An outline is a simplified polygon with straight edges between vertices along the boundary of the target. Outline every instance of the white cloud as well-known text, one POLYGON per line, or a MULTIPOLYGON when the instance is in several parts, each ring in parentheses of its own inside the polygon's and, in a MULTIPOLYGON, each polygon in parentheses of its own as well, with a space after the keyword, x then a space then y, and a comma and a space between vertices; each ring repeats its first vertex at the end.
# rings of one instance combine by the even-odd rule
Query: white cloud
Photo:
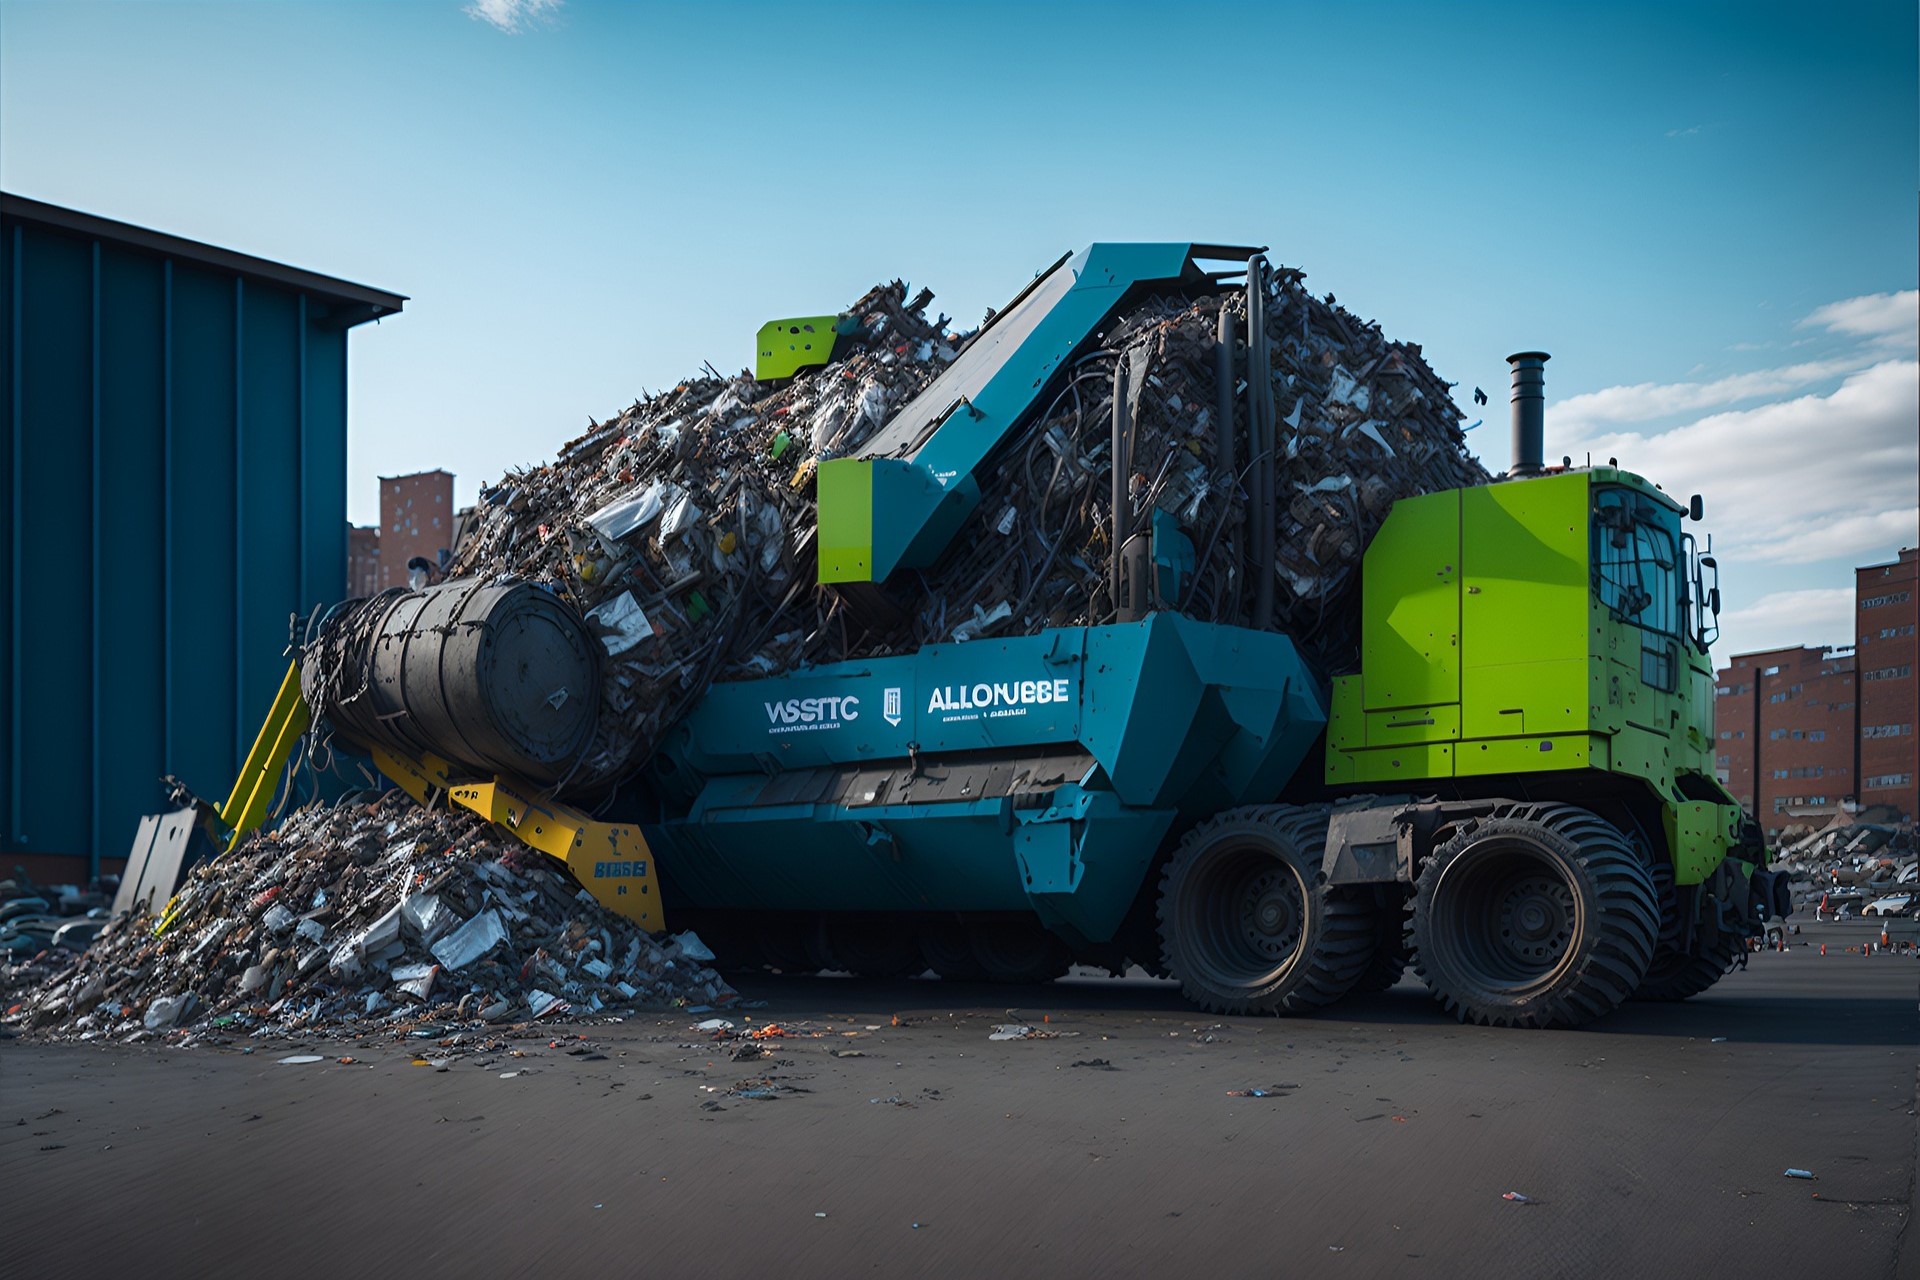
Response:
MULTIPOLYGON (((1920 342, 1920 289, 1855 297, 1820 306, 1799 321, 1796 328, 1819 329, 1852 341, 1852 351, 1823 359, 1726 376, 1702 382, 1646 383, 1609 387, 1558 401, 1553 410, 1556 425, 1574 435, 1595 434, 1604 424, 1646 422, 1809 389, 1910 349, 1920 342)), ((1735 343, 1734 351, 1757 350, 1771 344, 1735 343)), ((1794 342, 1796 346, 1818 340, 1808 337, 1794 342)))
POLYGON ((1910 345, 1920 339, 1920 290, 1907 290, 1895 293, 1879 293, 1842 300, 1818 308, 1801 321, 1799 327, 1820 327, 1839 334, 1882 341, 1896 341, 1910 345))
POLYGON ((472 0, 463 10, 472 18, 483 21, 506 33, 516 34, 542 21, 549 21, 562 4, 564 0, 472 0))
POLYGON ((1724 662, 1729 655, 1812 644, 1848 645, 1854 641, 1854 592, 1851 587, 1796 590, 1769 593, 1748 606, 1723 612, 1720 638, 1713 647, 1716 663, 1724 662))
POLYGON ((1611 387, 1570 397, 1554 405, 1555 422, 1582 434, 1604 423, 1641 422, 1676 414, 1730 405, 1746 400, 1784 394, 1855 371, 1871 361, 1864 357, 1853 356, 1732 375, 1707 382, 1681 383, 1647 383, 1611 387))
MULTIPOLYGON (((1660 433, 1613 431, 1554 442, 1550 452, 1618 458, 1624 467, 1655 479, 1677 496, 1699 491, 1707 498, 1707 522, 1725 570, 1730 559, 1789 564, 1884 554, 1893 546, 1914 544, 1920 523, 1919 477, 1920 362, 1888 359, 1851 375, 1836 390, 1718 414, 1660 433)), ((1558 418, 1549 412, 1549 431, 1559 438, 1558 418)))

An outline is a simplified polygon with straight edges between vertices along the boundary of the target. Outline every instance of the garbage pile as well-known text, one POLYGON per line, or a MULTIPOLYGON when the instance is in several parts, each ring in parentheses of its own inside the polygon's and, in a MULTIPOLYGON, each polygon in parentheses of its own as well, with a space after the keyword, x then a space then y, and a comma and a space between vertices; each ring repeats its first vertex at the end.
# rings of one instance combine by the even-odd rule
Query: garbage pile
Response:
POLYGON ((48 952, 34 962, 36 985, 6 1016, 7 1023, 52 1037, 138 1041, 180 1030, 362 1036, 430 1019, 507 1023, 565 1015, 573 1020, 624 1007, 704 1007, 730 1003, 736 995, 709 967, 712 955, 691 932, 660 942, 601 906, 538 853, 501 839, 476 814, 419 807, 398 791, 371 803, 307 809, 192 872, 159 920, 137 911, 106 926, 83 955, 48 952))
POLYGON ((112 891, 102 892, 97 886, 85 892, 73 884, 46 886, 36 884, 18 867, 12 877, 0 882, 0 1011, 14 1004, 20 992, 30 991, 67 969, 110 922, 112 891))
POLYGON ((1893 806, 1875 806, 1857 813, 1841 813, 1821 829, 1798 823, 1783 829, 1771 862, 1791 873, 1799 908, 1818 909, 1839 918, 1858 916, 1873 908, 1872 914, 1894 916, 1920 914, 1920 859, 1913 822, 1898 822, 1899 814, 1893 806))
MULTIPOLYGON (((784 673, 803 665, 909 651, 921 645, 1115 620, 1114 559, 1139 534, 1177 526, 1194 559, 1176 595, 1153 603, 1203 618, 1283 629, 1330 670, 1348 668, 1356 657, 1359 556, 1396 499, 1489 478, 1465 448, 1458 410, 1419 350, 1306 290, 1302 272, 1278 268, 1260 291, 1149 298, 1121 317, 980 476, 984 498, 946 557, 895 597, 899 612, 853 607, 838 588, 816 585, 814 475, 820 461, 855 453, 972 341, 925 315, 933 296, 897 281, 871 290, 841 317, 834 361, 778 385, 712 371, 642 400, 563 447, 553 463, 513 473, 482 491, 474 521, 453 554, 449 577, 522 578, 551 590, 585 615, 607 650, 602 700, 595 737, 561 790, 591 795, 631 774, 710 682, 784 673), (1216 360, 1223 308, 1246 335, 1251 301, 1263 318, 1264 342, 1234 342, 1228 424, 1222 424, 1216 360), (1114 520, 1112 434, 1118 371, 1125 372, 1127 510, 1114 520), (1272 411, 1273 448, 1249 449, 1250 407, 1261 394, 1272 411), (1248 377, 1251 351, 1265 351, 1265 390, 1248 377), (1257 523, 1265 511, 1274 524, 1266 563, 1257 523)), ((379 598, 338 612, 329 627, 366 627, 368 613, 392 602, 379 598)))

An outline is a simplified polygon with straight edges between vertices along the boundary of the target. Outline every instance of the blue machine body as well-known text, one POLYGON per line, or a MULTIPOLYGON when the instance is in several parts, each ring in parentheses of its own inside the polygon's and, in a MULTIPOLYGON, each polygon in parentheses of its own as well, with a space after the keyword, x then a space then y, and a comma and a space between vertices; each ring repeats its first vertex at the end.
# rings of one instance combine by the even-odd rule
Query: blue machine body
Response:
POLYGON ((819 666, 772 678, 715 685, 674 731, 646 774, 657 816, 643 827, 672 901, 696 908, 884 912, 1030 912, 1071 943, 1098 943, 1112 938, 1168 833, 1221 808, 1274 799, 1307 755, 1327 720, 1323 687, 1286 636, 1157 613, 1138 622, 926 647, 912 654, 819 666))

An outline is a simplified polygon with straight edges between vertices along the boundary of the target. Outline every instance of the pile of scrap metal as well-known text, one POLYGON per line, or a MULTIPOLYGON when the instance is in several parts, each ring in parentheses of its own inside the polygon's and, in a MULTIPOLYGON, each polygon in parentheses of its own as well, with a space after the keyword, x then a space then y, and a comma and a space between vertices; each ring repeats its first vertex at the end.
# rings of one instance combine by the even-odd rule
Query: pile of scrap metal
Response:
POLYGON ((1804 908, 1858 914, 1879 899, 1907 895, 1910 906, 1920 902, 1920 833, 1892 806, 1875 806, 1856 812, 1842 812, 1820 829, 1799 823, 1782 830, 1773 863, 1791 873, 1799 902, 1804 908))
POLYGON ((0 882, 0 997, 0 1009, 12 1003, 12 992, 35 986, 70 963, 109 922, 111 894, 98 891, 83 892, 75 885, 41 886, 18 869, 13 877, 0 882))
POLYGON ((309 808, 195 869, 157 920, 142 909, 113 920, 84 954, 46 952, 32 991, 8 1012, 6 1022, 38 1034, 93 1040, 278 1034, 362 1036, 413 1027, 423 1020, 513 1022, 565 1014, 573 1020, 620 1008, 704 1007, 730 1003, 738 997, 707 965, 714 957, 692 933, 658 940, 598 904, 543 856, 507 839, 475 814, 419 807, 392 791, 376 802, 309 808))
MULTIPOLYGON (((982 500, 945 559, 878 596, 816 583, 814 477, 820 461, 853 454, 978 336, 953 334, 898 282, 869 291, 835 325, 833 361, 776 382, 708 374, 641 401, 563 448, 555 461, 487 487, 448 572, 478 584, 517 579, 542 587, 583 615, 605 648, 591 738, 549 782, 557 795, 596 796, 640 767, 681 714, 712 682, 781 673, 811 664, 1138 615, 1146 534, 1170 523, 1193 534, 1176 590, 1151 592, 1148 606, 1286 632, 1329 670, 1349 665, 1357 649, 1357 574, 1362 551, 1396 499, 1489 478, 1465 447, 1458 409, 1419 351, 1306 290, 1300 271, 1274 269, 1257 289, 1143 299, 1067 370, 1051 403, 1014 433, 981 477, 982 500)), ((304 664, 315 721, 351 719, 355 700, 369 698, 362 656, 380 642, 404 648, 406 594, 391 593, 338 608, 309 630, 304 664)))

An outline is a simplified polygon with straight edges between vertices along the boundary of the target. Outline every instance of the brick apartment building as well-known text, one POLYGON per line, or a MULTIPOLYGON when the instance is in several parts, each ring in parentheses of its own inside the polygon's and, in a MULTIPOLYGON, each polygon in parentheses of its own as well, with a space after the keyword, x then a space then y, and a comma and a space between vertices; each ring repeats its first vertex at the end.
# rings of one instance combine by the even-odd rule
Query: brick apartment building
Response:
POLYGON ((1916 672, 1920 636, 1920 551, 1905 548, 1893 562, 1856 569, 1856 659, 1859 670, 1859 800, 1862 805, 1893 804, 1910 815, 1920 811, 1920 741, 1914 734, 1920 719, 1920 672, 1916 672))
POLYGON ((408 561, 417 556, 436 562, 442 550, 451 550, 454 535, 453 474, 438 469, 426 472, 380 479, 379 589, 408 585, 408 561))
POLYGON ((1846 803, 1895 805, 1909 818, 1920 812, 1916 692, 1916 631, 1920 624, 1920 554, 1904 549, 1895 562, 1856 569, 1856 642, 1852 649, 1789 648, 1737 655, 1718 673, 1715 711, 1716 765, 1719 778, 1771 836, 1794 822, 1824 822, 1846 803))
POLYGON ((367 527, 349 525, 348 534, 349 563, 348 567, 347 598, 361 598, 377 594, 380 589, 380 531, 377 526, 367 527))
POLYGON ((1802 647, 1739 655, 1718 675, 1715 717, 1717 770, 1725 785, 1770 834, 1796 821, 1829 817, 1854 793, 1856 677, 1854 656, 1846 651, 1802 647))

